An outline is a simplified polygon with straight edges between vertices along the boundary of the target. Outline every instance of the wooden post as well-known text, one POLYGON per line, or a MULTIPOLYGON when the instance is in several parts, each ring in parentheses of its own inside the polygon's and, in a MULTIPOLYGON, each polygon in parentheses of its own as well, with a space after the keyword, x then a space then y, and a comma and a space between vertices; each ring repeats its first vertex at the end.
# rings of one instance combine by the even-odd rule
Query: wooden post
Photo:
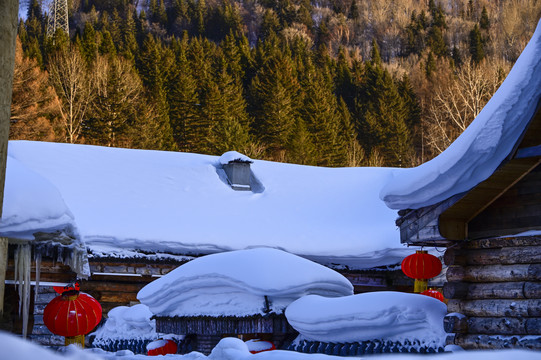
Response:
MULTIPOLYGON (((9 130, 11 110, 12 89, 14 69, 15 49, 19 1, 17 0, 10 0, 8 1, 0 1, 0 88, 0 219, 2 214, 7 156, 7 147, 9 135, 9 130)), ((0 315, 3 315, 5 276, 7 261, 7 238, 0 238, 0 315)))

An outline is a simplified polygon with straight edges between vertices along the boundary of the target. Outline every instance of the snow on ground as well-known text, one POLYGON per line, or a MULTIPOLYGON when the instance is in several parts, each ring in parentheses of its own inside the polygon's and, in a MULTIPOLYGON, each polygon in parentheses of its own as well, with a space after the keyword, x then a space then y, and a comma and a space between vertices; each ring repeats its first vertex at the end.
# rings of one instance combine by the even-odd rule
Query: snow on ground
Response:
MULTIPOLYGON (((142 355, 134 355, 128 351, 123 351, 115 353, 109 353, 95 349, 80 350, 72 346, 68 347, 64 353, 55 352, 19 338, 11 334, 0 331, 0 346, 3 360, 33 360, 37 359, 44 360, 139 360, 162 359, 161 357, 150 357, 142 355)), ((186 355, 166 355, 163 359, 178 360, 277 360, 311 360, 356 359, 351 357, 344 358, 319 354, 305 354, 288 351, 275 350, 252 355, 243 340, 232 338, 227 338, 222 340, 209 356, 194 352, 186 355)), ((503 350, 501 351, 484 351, 460 352, 431 355, 424 354, 416 355, 399 354, 395 355, 371 355, 370 358, 385 360, 503 360, 513 359, 528 360, 540 360, 541 352, 522 350, 503 350)))
POLYGON ((305 295, 316 294, 331 297, 353 295, 353 287, 347 279, 336 271, 289 253, 271 248, 256 248, 213 254, 198 258, 183 265, 145 286, 138 294, 138 299, 150 308, 151 312, 158 316, 198 316, 202 315, 221 316, 244 316, 272 312, 280 314, 293 301, 305 295))
POLYGON ((510 153, 526 127, 527 122, 532 118, 541 97, 541 20, 532 38, 514 65, 508 76, 494 95, 467 129, 443 152, 435 158, 415 168, 396 170, 393 178, 382 188, 380 196, 391 209, 415 209, 433 204, 470 189, 490 176, 510 153))
POLYGON ((98 344, 103 341, 122 339, 133 339, 154 340, 158 338, 156 331, 155 320, 151 318, 152 314, 147 306, 142 304, 138 304, 130 307, 126 306, 115 307, 108 312, 107 320, 95 333, 94 343, 98 344))
POLYGON ((308 295, 297 300, 288 306, 285 313, 288 321, 300 334, 300 340, 341 343, 380 339, 395 341, 412 340, 419 340, 422 345, 429 345, 435 348, 444 347, 446 334, 443 328, 443 319, 447 311, 447 307, 443 302, 424 295, 385 291, 366 293, 336 298, 327 298, 315 295, 308 295))
MULTIPOLYGON (((56 187, 65 203, 73 215, 82 239, 91 250, 98 252, 110 252, 113 244, 116 250, 113 254, 118 257, 125 251, 143 250, 187 255, 204 254, 262 246, 272 247, 307 257, 339 264, 356 269, 396 264, 412 252, 400 244, 399 233, 395 224, 396 212, 388 208, 378 197, 379 191, 392 172, 391 168, 321 168, 254 160, 251 166, 254 175, 264 188, 264 192, 234 191, 220 179, 217 171, 220 166, 219 157, 185 153, 135 150, 81 145, 20 141, 10 141, 8 151, 11 164, 14 160, 43 177, 56 187)), ((21 177, 12 166, 7 169, 8 176, 17 182, 21 177)), ((35 199, 41 201, 44 195, 36 192, 35 199)), ((230 152, 228 159, 239 155, 230 152)))

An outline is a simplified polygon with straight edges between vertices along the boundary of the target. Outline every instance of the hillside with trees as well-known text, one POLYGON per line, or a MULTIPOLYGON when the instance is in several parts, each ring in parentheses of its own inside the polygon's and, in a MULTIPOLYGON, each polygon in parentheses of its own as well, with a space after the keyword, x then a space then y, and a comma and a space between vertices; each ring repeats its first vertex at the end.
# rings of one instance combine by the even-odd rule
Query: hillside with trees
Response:
POLYGON ((10 138, 218 154, 234 149, 254 158, 322 166, 413 166, 438 155, 468 126, 497 89, 533 33, 541 14, 541 2, 534 0, 393 0, 384 2, 376 0, 242 0, 70 0, 70 35, 60 30, 47 37, 47 10, 40 0, 29 0, 26 18, 19 23, 10 138))

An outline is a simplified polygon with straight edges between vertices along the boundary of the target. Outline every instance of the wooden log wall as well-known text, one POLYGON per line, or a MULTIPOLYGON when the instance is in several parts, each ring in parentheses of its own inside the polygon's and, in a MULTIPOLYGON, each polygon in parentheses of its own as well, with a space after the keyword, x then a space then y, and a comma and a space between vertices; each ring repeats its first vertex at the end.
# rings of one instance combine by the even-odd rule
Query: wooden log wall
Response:
POLYGON ((448 301, 448 314, 444 321, 444 329, 449 333, 448 344, 455 344, 467 349, 484 349, 523 348, 541 350, 541 236, 530 236, 466 241, 445 251, 444 262, 449 266, 447 272, 447 281, 444 285, 443 292, 448 301))

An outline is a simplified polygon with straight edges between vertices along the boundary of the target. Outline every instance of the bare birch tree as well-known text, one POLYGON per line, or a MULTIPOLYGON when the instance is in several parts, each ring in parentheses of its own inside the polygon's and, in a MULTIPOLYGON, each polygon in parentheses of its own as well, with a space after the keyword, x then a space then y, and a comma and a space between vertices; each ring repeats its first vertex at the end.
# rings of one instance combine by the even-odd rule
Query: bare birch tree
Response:
POLYGON ((427 120, 425 126, 425 135, 426 145, 432 150, 433 155, 437 155, 447 148, 468 126, 480 112, 502 82, 505 75, 509 70, 509 64, 499 64, 485 61, 477 67, 468 60, 457 73, 451 78, 449 82, 436 87, 432 100, 428 107, 427 120))
POLYGON ((87 69, 85 62, 80 53, 76 48, 71 48, 54 55, 50 63, 50 74, 51 80, 61 101, 60 111, 62 122, 66 132, 66 140, 71 143, 76 143, 79 139, 86 114, 93 99, 94 95, 92 88, 91 78, 87 69))

